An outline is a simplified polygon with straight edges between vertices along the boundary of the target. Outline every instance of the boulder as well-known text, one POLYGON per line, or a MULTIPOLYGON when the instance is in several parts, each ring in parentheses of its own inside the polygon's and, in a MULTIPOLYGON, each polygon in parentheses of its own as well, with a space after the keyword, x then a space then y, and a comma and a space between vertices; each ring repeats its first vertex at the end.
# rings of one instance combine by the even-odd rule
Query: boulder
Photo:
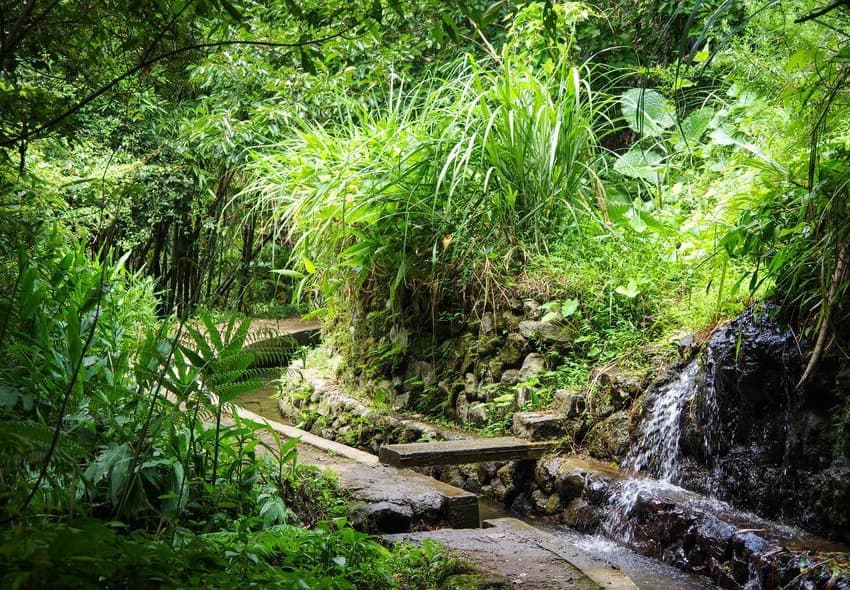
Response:
POLYGON ((500 381, 503 385, 512 386, 518 384, 520 381, 520 374, 519 370, 515 369, 508 369, 502 373, 500 381))
POLYGON ((584 395, 578 392, 573 392, 563 389, 559 389, 555 391, 551 408, 554 413, 559 414, 566 418, 577 418, 584 412, 585 406, 585 400, 584 395))
POLYGON ((505 365, 512 366, 518 364, 523 357, 523 355, 527 348, 527 342, 523 336, 517 333, 513 332, 507 336, 503 345, 499 351, 499 358, 505 365))
POLYGON ((470 404, 467 414, 467 421, 472 425, 478 427, 485 426, 488 422, 488 417, 487 406, 482 403, 476 403, 471 405, 470 404))
POLYGON ((564 524, 581 532, 592 533, 598 529, 601 523, 602 515, 602 511, 598 508, 592 505, 580 498, 573 498, 560 515, 559 520, 564 524))
POLYGON ((594 379, 598 384, 599 388, 611 398, 614 404, 622 407, 628 404, 630 400, 637 398, 645 391, 647 385, 644 373, 615 366, 606 366, 594 371, 594 379))
POLYGON ((563 420, 560 416, 546 412, 518 412, 513 415, 513 422, 512 431, 517 437, 532 441, 551 440, 560 438, 565 434, 563 420))
POLYGON ((538 320, 542 317, 544 312, 540 308, 540 304, 536 301, 532 299, 527 299, 522 302, 522 308, 524 315, 532 320, 538 320))
POLYGON ((521 369, 519 371, 519 378, 520 382, 527 380, 546 370, 546 359, 544 356, 537 353, 530 353, 524 358, 521 369))
POLYGON ((617 460, 625 456, 630 446, 630 418, 628 412, 620 411, 594 424, 584 438, 583 445, 594 458, 605 460, 617 460))
POLYGON ((520 322, 518 328, 521 335, 525 338, 531 340, 535 340, 545 345, 554 346, 564 345, 570 343, 574 340, 574 332, 570 327, 549 322, 545 322, 534 320, 527 320, 520 322))
POLYGON ((493 314, 490 312, 486 312, 482 314, 480 321, 480 330, 482 334, 486 335, 490 335, 494 333, 496 328, 493 314))

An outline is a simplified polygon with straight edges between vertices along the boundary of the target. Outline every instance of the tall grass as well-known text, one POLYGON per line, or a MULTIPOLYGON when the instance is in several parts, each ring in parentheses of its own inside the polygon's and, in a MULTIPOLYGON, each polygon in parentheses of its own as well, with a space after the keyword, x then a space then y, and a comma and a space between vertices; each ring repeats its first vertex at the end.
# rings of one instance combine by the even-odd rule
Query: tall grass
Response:
POLYGON ((341 288, 356 289, 361 300, 386 296, 391 308, 398 309, 405 292, 432 291, 437 284, 462 288, 476 270, 499 261, 519 260, 527 250, 545 248, 548 239, 575 224, 578 210, 588 210, 583 180, 595 154, 590 123, 593 116, 590 90, 577 67, 567 67, 547 76, 509 62, 494 69, 465 60, 426 82, 410 88, 393 80, 383 107, 370 111, 353 102, 334 127, 324 127, 307 120, 299 120, 291 140, 256 150, 253 160, 254 181, 247 191, 263 214, 291 242, 293 255, 289 267, 327 296, 338 294, 341 288))

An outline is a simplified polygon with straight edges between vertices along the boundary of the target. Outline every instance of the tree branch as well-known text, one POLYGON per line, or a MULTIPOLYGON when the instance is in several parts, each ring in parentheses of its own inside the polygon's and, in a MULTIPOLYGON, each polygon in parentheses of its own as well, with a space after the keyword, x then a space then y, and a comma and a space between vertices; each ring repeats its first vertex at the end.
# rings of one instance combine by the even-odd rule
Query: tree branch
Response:
POLYGON ((837 0, 831 4, 798 18, 793 21, 797 24, 799 24, 816 19, 840 7, 841 6, 850 7, 850 0, 837 0))
POLYGON ((333 39, 340 37, 357 26, 359 22, 347 27, 342 30, 324 37, 285 43, 265 41, 239 40, 229 40, 200 43, 188 45, 174 50, 168 51, 142 61, 96 90, 59 115, 36 127, 12 137, 0 138, 0 147, 9 147, 21 141, 27 141, 56 125, 77 112, 98 98, 111 90, 122 81, 159 62, 169 58, 189 52, 201 49, 219 48, 231 46, 249 46, 271 48, 295 48, 321 44, 333 39))

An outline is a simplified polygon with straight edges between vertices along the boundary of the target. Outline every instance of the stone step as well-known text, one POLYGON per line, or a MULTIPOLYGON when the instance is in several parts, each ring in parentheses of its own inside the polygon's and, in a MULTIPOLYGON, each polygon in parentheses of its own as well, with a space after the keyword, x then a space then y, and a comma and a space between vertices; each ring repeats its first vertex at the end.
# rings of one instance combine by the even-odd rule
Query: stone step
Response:
POLYGON ((387 445, 380 448, 379 459, 381 463, 395 467, 406 467, 465 464, 498 461, 537 459, 557 447, 557 443, 543 442, 532 442, 514 437, 499 437, 495 438, 470 439, 387 445))

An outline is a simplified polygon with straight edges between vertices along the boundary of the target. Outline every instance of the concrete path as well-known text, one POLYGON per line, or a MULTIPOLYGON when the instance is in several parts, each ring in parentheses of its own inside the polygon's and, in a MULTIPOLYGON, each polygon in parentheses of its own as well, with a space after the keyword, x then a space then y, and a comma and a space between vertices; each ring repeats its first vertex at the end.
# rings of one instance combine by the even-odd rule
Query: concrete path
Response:
MULTIPOLYGON (((240 407, 236 408, 240 417, 264 424, 285 438, 299 438, 298 454, 299 462, 329 470, 336 475, 341 486, 352 494, 356 504, 353 517, 360 527, 370 532, 401 532, 425 527, 446 526, 457 528, 479 527, 480 523, 478 499, 476 495, 413 471, 380 465, 376 456, 311 434, 297 428, 264 418, 240 407)), ((260 433, 268 444, 275 444, 272 434, 260 433)))
POLYGON ((623 572, 603 564, 593 565, 580 571, 573 563, 575 550, 562 543, 555 537, 513 518, 501 518, 484 521, 485 528, 474 530, 440 530, 384 536, 390 542, 420 542, 427 539, 438 541, 483 571, 503 576, 518 590, 638 590, 635 585, 623 572))

